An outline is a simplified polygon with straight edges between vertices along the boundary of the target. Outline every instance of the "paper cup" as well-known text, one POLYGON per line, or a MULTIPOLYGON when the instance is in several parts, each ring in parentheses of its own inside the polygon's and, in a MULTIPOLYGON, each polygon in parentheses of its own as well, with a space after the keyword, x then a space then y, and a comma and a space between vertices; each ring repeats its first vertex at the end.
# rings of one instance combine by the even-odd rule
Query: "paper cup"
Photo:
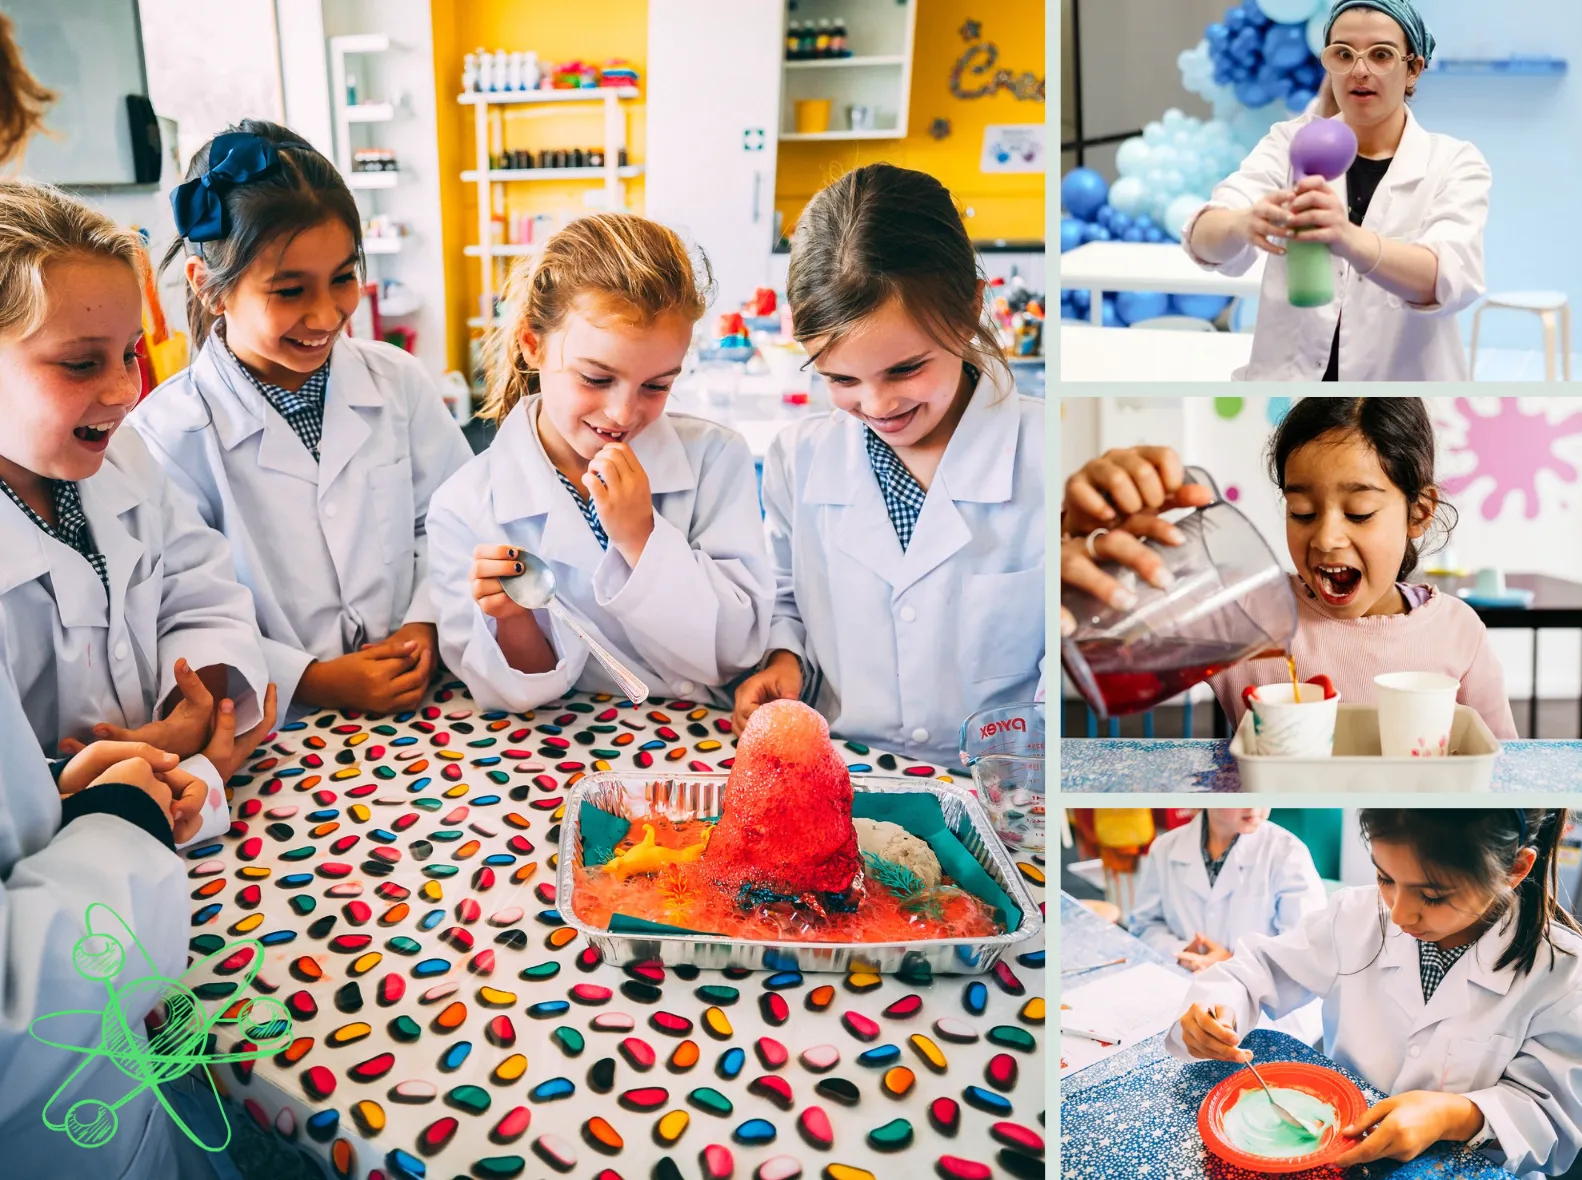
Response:
POLYGON ((1282 756, 1308 758, 1328 758, 1332 752, 1339 701, 1338 693, 1326 700, 1322 686, 1305 683, 1296 686, 1299 691, 1293 698, 1293 687, 1288 681, 1258 686, 1249 697, 1249 706, 1253 714, 1254 753, 1261 756, 1282 756))
POLYGON ((1374 676, 1382 756, 1420 758, 1448 756, 1459 682, 1456 678, 1444 674, 1421 672, 1400 672, 1374 676))

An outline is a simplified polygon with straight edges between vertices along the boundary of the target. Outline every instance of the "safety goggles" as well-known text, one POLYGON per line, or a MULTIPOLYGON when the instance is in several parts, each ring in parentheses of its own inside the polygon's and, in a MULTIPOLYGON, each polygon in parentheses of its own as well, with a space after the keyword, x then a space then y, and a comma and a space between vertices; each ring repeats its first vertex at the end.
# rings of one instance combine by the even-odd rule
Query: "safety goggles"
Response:
POLYGON ((1392 73, 1415 56, 1387 43, 1378 44, 1361 51, 1342 43, 1333 43, 1325 47, 1320 57, 1321 64, 1330 74, 1343 75, 1352 73, 1360 59, 1368 73, 1374 76, 1384 76, 1392 73))

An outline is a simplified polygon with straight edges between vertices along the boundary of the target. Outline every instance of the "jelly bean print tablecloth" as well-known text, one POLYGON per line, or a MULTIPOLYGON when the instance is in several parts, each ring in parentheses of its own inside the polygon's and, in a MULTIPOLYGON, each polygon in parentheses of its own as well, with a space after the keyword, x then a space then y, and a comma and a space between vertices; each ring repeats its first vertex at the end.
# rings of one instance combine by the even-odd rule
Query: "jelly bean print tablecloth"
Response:
MULTIPOLYGON (((1197 1128, 1198 1109, 1211 1088, 1238 1067, 1218 1062, 1182 1062, 1166 1054, 1161 1033, 1065 1078, 1061 1083, 1060 1152, 1062 1180, 1129 1180, 1149 1176, 1167 1180, 1256 1180, 1264 1175, 1235 1168, 1207 1152, 1197 1128)), ((1145 961, 1183 971, 1135 937, 1097 916, 1066 894, 1060 894, 1060 962, 1062 971, 1124 957, 1129 961, 1071 978, 1070 986, 1097 980, 1145 961)), ((1489 1180, 1509 1176, 1482 1156, 1442 1142, 1409 1164, 1384 1161, 1346 1171, 1347 1180, 1426 1180, 1444 1177, 1489 1180)), ((1317 1063, 1338 1070, 1359 1086, 1372 1104, 1385 1096, 1354 1074, 1291 1036, 1270 1030, 1255 1030, 1244 1041, 1259 1061, 1288 1060, 1317 1063)), ((1335 1180, 1340 1173, 1327 1167, 1289 1174, 1297 1180, 1335 1180)))
MULTIPOLYGON (((1061 740, 1060 773, 1062 793, 1228 793, 1242 790, 1235 759, 1229 754, 1229 740, 1066 738, 1061 740)), ((1504 742, 1495 760, 1490 791, 1504 793, 1537 792, 1574 794, 1582 790, 1582 741, 1520 740, 1504 742)))
MULTIPOLYGON (((555 858, 565 792, 585 772, 607 769, 726 771, 734 749, 728 714, 678 700, 641 706, 577 694, 526 715, 479 711, 459 684, 448 684, 417 712, 384 719, 325 713, 283 727, 231 781, 233 828, 224 838, 187 852, 193 904, 191 953, 195 959, 247 938, 262 944, 227 956, 198 994, 217 1011, 262 993, 284 1003, 293 1021, 290 1046, 270 1057, 213 1069, 222 1090, 260 1127, 327 1162, 337 1177, 517 1176, 814 1178, 1043 1176, 1044 1172, 1044 947, 1035 938, 984 976, 884 976, 749 972, 603 963, 556 911, 555 858)), ((854 772, 949 778, 948 773, 853 744, 836 744, 854 772)), ((1041 901, 1044 859, 1019 855, 1018 868, 1041 901)))

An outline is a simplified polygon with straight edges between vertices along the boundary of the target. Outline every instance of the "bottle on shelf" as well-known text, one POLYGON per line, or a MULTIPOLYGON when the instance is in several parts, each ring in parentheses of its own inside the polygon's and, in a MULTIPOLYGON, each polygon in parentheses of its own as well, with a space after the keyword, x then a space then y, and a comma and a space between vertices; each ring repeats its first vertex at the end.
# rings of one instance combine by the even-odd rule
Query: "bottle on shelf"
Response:
POLYGON ((493 57, 480 46, 476 53, 478 64, 478 74, 477 91, 486 93, 494 90, 493 57))
POLYGON ((587 167, 603 168, 605 164, 605 154, 602 148, 588 150, 586 162, 587 167))
POLYGON ((358 106, 358 92, 356 75, 351 74, 346 75, 346 101, 348 106, 358 106))
POLYGON ((494 90, 503 91, 507 88, 509 66, 507 53, 502 49, 496 49, 494 56, 494 90))
POLYGON ((787 24, 786 47, 786 60, 799 60, 801 56, 801 23, 793 21, 787 24))
POLYGON ((539 90, 542 76, 536 51, 523 51, 523 69, 521 83, 521 89, 528 90, 539 90))
POLYGON ((804 21, 801 27, 800 48, 800 59, 810 59, 815 56, 814 52, 816 36, 814 21, 804 21))
POLYGON ((819 20, 815 37, 815 51, 814 56, 818 58, 830 58, 831 22, 827 17, 819 20))
POLYGON ((463 93, 474 93, 479 89, 478 65, 477 54, 469 53, 464 56, 463 85, 463 93))
POLYGON ((847 44, 847 31, 844 17, 836 17, 834 21, 831 37, 830 48, 830 56, 836 58, 843 58, 851 56, 851 52, 847 44))

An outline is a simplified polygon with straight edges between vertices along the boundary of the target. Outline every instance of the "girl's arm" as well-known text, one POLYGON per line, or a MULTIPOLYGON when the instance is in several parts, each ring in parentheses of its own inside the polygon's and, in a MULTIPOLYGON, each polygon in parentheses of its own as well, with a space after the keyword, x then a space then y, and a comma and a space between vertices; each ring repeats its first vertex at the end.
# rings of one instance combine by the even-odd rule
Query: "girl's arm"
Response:
MULTIPOLYGON (((1195 977, 1183 1007, 1199 1004, 1209 1012, 1222 1005, 1233 1014, 1235 1031, 1244 1036, 1256 1027, 1260 1011, 1278 1019, 1330 991, 1339 973, 1335 927, 1341 911, 1333 901, 1325 910, 1307 916, 1297 929, 1281 936, 1249 935, 1238 941, 1234 957, 1210 967, 1195 977)), ((1166 1050, 1184 1060, 1188 1055, 1178 1022, 1166 1037, 1166 1050)))
MULTIPOLYGON (((1519 1051, 1494 1086, 1465 1094, 1481 1111, 1496 1139, 1481 1148, 1510 1172, 1518 1174, 1536 1172, 1560 1176, 1572 1166, 1582 1149, 1582 1089, 1576 1082, 1582 1074, 1582 997, 1573 991, 1535 1016, 1519 1051)), ((1535 975, 1545 967, 1547 949, 1541 949, 1535 975)))
POLYGON ((686 533, 655 512, 651 533, 634 568, 611 546, 592 579, 597 602, 620 620, 640 661, 671 682, 690 679, 700 686, 718 687, 759 662, 769 634, 773 582, 758 511, 754 460, 744 439, 732 433, 703 454, 698 470, 692 522, 686 533))
POLYGON ((1136 889, 1133 909, 1127 920, 1127 931, 1173 962, 1178 954, 1188 945, 1187 939, 1176 935, 1170 928, 1164 914, 1162 889, 1157 864, 1159 850, 1157 842, 1144 860, 1142 873, 1136 889))
POLYGON ((1480 630, 1479 642, 1471 664, 1461 679, 1461 685, 1457 695, 1458 702, 1473 708, 1484 720, 1495 737, 1500 741, 1516 740, 1518 736, 1510 703, 1505 690, 1502 668, 1492 648, 1487 631, 1474 615, 1470 623, 1480 630))
MULTIPOLYGON (((1256 209, 1288 189, 1290 173, 1289 148, 1291 133, 1277 123, 1242 163, 1238 171, 1215 187, 1209 202, 1189 219, 1180 238, 1186 251, 1199 265, 1237 277, 1250 269, 1258 253, 1247 236, 1256 209)), ((1272 211, 1263 207, 1260 218, 1272 211)))
POLYGON ((793 490, 789 441, 790 431, 785 431, 773 441, 764 459, 762 497, 764 514, 763 529, 767 539, 774 593, 767 646, 771 652, 786 651, 797 658, 803 669, 804 689, 810 679, 807 634, 795 593, 793 527, 796 497, 793 490))

